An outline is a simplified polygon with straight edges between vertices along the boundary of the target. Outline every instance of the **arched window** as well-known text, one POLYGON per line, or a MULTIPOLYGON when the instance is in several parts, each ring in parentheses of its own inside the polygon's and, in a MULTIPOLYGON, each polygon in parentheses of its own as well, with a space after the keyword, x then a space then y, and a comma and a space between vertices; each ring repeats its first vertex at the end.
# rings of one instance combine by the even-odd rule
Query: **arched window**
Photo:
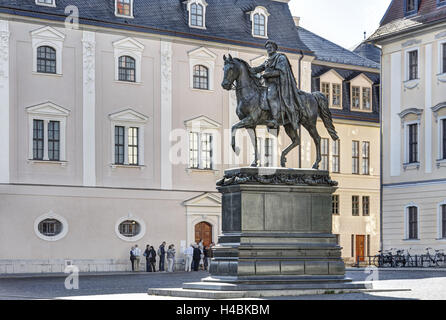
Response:
POLYGON ((61 222, 56 219, 45 219, 39 223, 38 228, 39 232, 44 236, 49 237, 53 237, 58 235, 62 232, 63 226, 61 222))
POLYGON ((126 220, 119 225, 119 233, 125 237, 131 238, 136 236, 140 233, 141 229, 140 224, 137 222, 133 220, 126 220))
POLYGON ((122 56, 120 57, 119 58, 119 81, 136 82, 136 63, 134 58, 127 56, 122 56))
POLYGON ((193 80, 193 88, 197 89, 208 90, 209 88, 209 73, 208 68, 202 65, 196 65, 195 67, 194 65, 193 80))
POLYGON ((37 48, 37 72, 42 73, 56 74, 56 51, 54 48, 47 46, 42 46, 37 48))
POLYGON ((262 14, 256 13, 254 16, 254 35, 258 36, 262 36, 262 37, 266 36, 265 30, 265 22, 266 20, 264 15, 262 14))
POLYGON ((191 4, 191 15, 190 17, 191 21, 191 25, 194 26, 203 27, 203 20, 204 22, 203 15, 203 6, 199 4, 195 3, 191 4))

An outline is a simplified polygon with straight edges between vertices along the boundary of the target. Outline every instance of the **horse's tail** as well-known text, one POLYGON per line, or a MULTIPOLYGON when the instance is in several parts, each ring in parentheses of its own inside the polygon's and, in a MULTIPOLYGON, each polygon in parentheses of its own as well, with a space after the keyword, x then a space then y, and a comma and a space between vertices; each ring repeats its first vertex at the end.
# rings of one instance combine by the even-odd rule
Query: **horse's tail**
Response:
POLYGON ((332 116, 331 112, 329 108, 329 104, 328 100, 323 93, 319 92, 314 92, 313 95, 317 101, 318 102, 318 106, 319 114, 328 132, 332 138, 335 141, 339 139, 335 128, 333 124, 332 116))

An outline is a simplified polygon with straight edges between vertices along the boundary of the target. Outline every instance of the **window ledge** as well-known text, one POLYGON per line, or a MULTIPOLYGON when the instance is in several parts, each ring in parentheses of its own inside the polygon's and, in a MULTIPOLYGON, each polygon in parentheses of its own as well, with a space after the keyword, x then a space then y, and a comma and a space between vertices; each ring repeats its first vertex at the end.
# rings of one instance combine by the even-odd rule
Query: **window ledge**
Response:
POLYGON ((60 74, 46 73, 33 71, 32 74, 37 76, 41 76, 56 77, 62 77, 63 75, 64 74, 60 74))
POLYGON ((438 159, 437 161, 436 159, 437 168, 444 167, 446 167, 446 159, 438 159))
POLYGON ((189 26, 190 28, 199 29, 206 30, 207 29, 206 26, 195 26, 190 24, 189 26))
POLYGON ((412 80, 408 80, 403 82, 405 88, 408 89, 413 89, 419 86, 420 80, 421 79, 414 79, 412 80))
POLYGON ((268 36, 266 36, 256 35, 252 34, 253 37, 258 38, 264 39, 268 39, 268 36))
POLYGON ((401 241, 408 242, 418 242, 422 240, 418 239, 404 239, 401 241))
POLYGON ((116 13, 115 12, 115 16, 121 18, 134 19, 134 16, 132 15, 124 15, 116 13))
POLYGON ((121 168, 128 169, 136 169, 143 170, 147 167, 144 165, 129 165, 123 164, 125 165, 117 164, 112 164, 109 166, 113 169, 121 168))
POLYGON ((137 85, 143 85, 143 82, 135 82, 129 81, 115 80, 115 83, 122 84, 137 85))
POLYGON ((434 239, 437 241, 446 242, 446 238, 436 238, 438 239, 434 239))
POLYGON ((443 74, 437 74, 437 80, 440 82, 446 83, 446 73, 441 73, 443 74))
POLYGON ((204 93, 202 92, 209 93, 214 93, 214 90, 212 89, 200 89, 191 87, 190 89, 193 91, 199 92, 204 93))
POLYGON ((416 163, 407 163, 403 164, 403 168, 406 172, 406 170, 410 170, 414 169, 419 170, 420 168, 420 163, 418 162, 416 163))
POLYGON ((59 165, 63 167, 66 167, 68 163, 67 161, 60 161, 44 160, 40 160, 28 159, 28 163, 33 164, 48 164, 59 165))
POLYGON ((191 168, 187 168, 186 171, 188 174, 195 173, 205 173, 209 174, 212 173, 216 176, 220 174, 220 170, 208 169, 203 169, 191 168))

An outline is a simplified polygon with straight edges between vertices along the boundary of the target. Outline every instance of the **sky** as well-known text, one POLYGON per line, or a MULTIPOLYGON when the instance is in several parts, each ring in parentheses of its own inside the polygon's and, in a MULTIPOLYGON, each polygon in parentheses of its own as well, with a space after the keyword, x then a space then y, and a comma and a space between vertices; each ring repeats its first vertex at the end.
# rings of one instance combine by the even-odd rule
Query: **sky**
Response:
POLYGON ((350 49, 360 43, 364 38, 364 32, 367 32, 367 37, 371 35, 378 27, 379 23, 392 0, 290 0, 289 5, 293 16, 301 17, 300 24, 304 28, 348 49, 350 49))

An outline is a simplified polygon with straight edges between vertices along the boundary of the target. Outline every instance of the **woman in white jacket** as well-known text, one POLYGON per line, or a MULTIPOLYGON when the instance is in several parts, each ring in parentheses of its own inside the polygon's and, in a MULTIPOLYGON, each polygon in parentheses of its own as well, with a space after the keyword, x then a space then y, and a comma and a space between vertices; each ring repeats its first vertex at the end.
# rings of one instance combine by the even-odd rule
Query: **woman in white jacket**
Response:
POLYGON ((192 272, 191 267, 193 259, 193 252, 194 250, 193 245, 192 243, 189 247, 184 250, 185 258, 185 271, 188 272, 192 272))

